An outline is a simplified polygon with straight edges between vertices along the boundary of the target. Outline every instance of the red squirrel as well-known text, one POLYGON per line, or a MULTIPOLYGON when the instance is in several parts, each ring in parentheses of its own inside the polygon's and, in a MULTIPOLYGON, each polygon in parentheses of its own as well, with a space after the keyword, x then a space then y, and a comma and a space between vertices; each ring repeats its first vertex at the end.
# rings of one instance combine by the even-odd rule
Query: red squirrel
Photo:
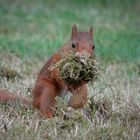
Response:
POLYGON ((33 93, 33 100, 31 101, 25 98, 18 96, 13 96, 5 92, 0 92, 0 102, 2 101, 19 100, 23 103, 26 104, 30 104, 34 106, 32 107, 39 109, 42 115, 47 118, 51 118, 54 117, 56 99, 56 96, 61 96, 61 94, 67 94, 67 91, 68 92, 72 93, 68 101, 68 107, 71 107, 75 109, 81 108, 86 104, 87 100, 87 83, 83 82, 76 87, 75 87, 70 86, 69 88, 61 78, 59 72, 56 68, 52 69, 49 68, 61 59, 64 54, 66 55, 70 53, 71 52, 73 52, 76 57, 90 57, 93 55, 95 46, 94 47, 93 36, 93 29, 91 26, 89 32, 82 32, 77 29, 76 25, 75 24, 72 28, 71 38, 64 45, 64 46, 51 56, 43 67, 40 71, 37 78, 33 93))

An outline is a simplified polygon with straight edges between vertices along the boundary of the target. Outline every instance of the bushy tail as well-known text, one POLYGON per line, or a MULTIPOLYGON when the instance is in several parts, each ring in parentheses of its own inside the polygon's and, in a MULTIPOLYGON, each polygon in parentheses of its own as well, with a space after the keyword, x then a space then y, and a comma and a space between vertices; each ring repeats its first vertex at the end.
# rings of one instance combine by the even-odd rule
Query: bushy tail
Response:
POLYGON ((32 101, 29 99, 28 98, 17 95, 13 95, 9 93, 4 91, 0 91, 0 103, 4 103, 13 102, 11 103, 18 102, 24 104, 22 105, 31 106, 32 105, 32 101))

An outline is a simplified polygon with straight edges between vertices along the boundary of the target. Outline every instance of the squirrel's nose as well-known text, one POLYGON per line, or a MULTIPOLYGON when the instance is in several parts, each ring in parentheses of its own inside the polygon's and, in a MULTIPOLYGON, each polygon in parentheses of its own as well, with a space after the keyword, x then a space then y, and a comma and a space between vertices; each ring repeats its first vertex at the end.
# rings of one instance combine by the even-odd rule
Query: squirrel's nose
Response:
POLYGON ((76 57, 83 58, 87 58, 91 56, 92 54, 86 51, 81 51, 83 52, 76 52, 75 55, 76 57))

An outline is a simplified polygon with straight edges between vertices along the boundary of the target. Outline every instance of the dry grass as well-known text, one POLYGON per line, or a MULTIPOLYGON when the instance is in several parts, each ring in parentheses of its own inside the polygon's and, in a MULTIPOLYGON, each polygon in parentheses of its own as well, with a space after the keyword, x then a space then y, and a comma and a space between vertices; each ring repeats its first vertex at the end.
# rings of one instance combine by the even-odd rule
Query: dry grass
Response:
POLYGON ((76 86, 80 83, 84 81, 85 82, 89 82, 93 84, 96 79, 97 79, 98 73, 98 69, 96 61, 94 56, 93 56, 89 58, 84 58, 86 57, 81 58, 75 57, 75 56, 72 52, 67 55, 64 55, 64 56, 61 60, 54 64, 55 65, 50 68, 54 69, 52 68, 57 68, 59 70, 61 77, 65 82, 66 84, 76 86))
MULTIPOLYGON (((10 106, 7 104, 0 104, 0 135, 2 140, 23 140, 30 139, 28 140, 56 139, 60 140, 65 139, 90 139, 88 140, 97 139, 129 139, 127 140, 138 139, 140 136, 140 93, 139 95, 140 89, 139 85, 140 81, 140 78, 137 73, 133 70, 134 74, 130 75, 129 74, 128 70, 132 70, 131 66, 126 67, 126 64, 111 64, 104 68, 103 68, 100 79, 96 81, 94 85, 89 85, 89 100, 87 106, 82 110, 75 110, 69 111, 61 99, 58 98, 58 101, 56 113, 56 117, 51 120, 48 120, 44 118, 41 118, 38 112, 32 108, 27 108, 20 106, 10 106)), ((4 89, 13 93, 31 97, 36 75, 38 70, 42 64, 38 62, 31 63, 29 60, 25 61, 21 60, 17 57, 8 53, 7 56, 0 55, 4 59, 0 65, 0 66, 9 67, 14 70, 21 75, 22 79, 17 76, 11 79, 7 79, 7 77, 0 77, 0 89, 4 89)))

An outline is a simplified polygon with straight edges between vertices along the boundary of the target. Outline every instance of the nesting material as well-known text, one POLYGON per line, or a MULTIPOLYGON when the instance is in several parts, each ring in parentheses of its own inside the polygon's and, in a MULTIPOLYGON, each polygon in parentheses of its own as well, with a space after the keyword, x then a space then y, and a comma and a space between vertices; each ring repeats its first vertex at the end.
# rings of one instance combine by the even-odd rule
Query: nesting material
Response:
POLYGON ((70 54, 68 55, 63 58, 53 66, 57 68, 58 68, 60 74, 62 79, 69 85, 76 86, 80 84, 82 82, 94 82, 96 79, 98 74, 97 65, 95 59, 95 57, 85 58, 78 58, 73 55, 75 54, 70 54))

